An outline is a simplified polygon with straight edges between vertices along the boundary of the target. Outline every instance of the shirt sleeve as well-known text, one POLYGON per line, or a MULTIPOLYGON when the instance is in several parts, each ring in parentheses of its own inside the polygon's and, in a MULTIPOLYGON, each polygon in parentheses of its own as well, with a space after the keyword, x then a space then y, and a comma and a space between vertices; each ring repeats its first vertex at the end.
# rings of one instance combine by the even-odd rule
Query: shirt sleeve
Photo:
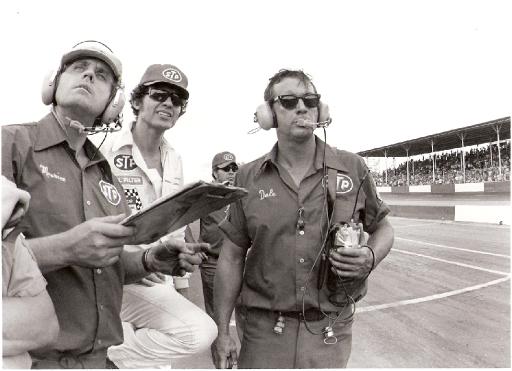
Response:
POLYGON ((4 274, 3 279, 7 279, 6 285, 6 296, 11 297, 25 297, 36 296, 46 289, 47 283, 39 269, 36 261, 31 251, 24 243, 24 238, 21 234, 14 243, 10 242, 4 241, 2 245, 4 274))
POLYGON ((368 169, 367 168, 368 174, 363 185, 363 189, 365 194, 364 225, 366 231, 371 234, 376 230, 378 224, 390 211, 388 206, 381 198, 377 190, 375 182, 368 169))

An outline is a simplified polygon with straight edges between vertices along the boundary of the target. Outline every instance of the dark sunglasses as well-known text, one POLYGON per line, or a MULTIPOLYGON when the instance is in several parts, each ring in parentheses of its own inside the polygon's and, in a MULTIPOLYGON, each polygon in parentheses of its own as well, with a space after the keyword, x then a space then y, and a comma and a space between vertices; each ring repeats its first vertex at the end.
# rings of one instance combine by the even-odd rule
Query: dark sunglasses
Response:
POLYGON ((171 100, 171 101, 174 106, 182 106, 184 105, 183 100, 179 95, 173 92, 169 92, 160 90, 153 89, 149 89, 148 93, 147 93, 150 98, 158 102, 162 103, 166 101, 170 96, 171 100))
POLYGON ((289 94, 285 95, 279 95, 278 97, 274 98, 274 102, 278 100, 284 108, 289 110, 294 109, 297 105, 301 98, 304 104, 308 108, 315 108, 319 106, 321 94, 311 93, 303 96, 298 96, 289 94))
POLYGON ((237 172, 238 170, 238 166, 235 164, 231 164, 223 168, 217 168, 225 172, 233 171, 231 172, 237 172))

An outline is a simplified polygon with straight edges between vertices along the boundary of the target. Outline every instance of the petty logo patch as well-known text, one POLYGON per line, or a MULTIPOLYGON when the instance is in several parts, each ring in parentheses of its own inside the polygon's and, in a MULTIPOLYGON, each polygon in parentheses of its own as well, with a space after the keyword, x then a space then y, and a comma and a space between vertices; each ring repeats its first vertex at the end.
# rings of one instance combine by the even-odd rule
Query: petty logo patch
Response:
POLYGON ((114 164, 118 169, 123 170, 132 170, 136 168, 137 166, 132 156, 133 155, 128 155, 122 154, 114 157, 114 164))
POLYGON ((336 193, 338 194, 342 194, 347 193, 351 191, 353 187, 353 183, 352 179, 348 176, 344 174, 337 174, 336 193))
POLYGON ((175 69, 171 68, 170 68, 163 70, 162 74, 164 77, 165 78, 169 80, 174 82, 178 82, 182 81, 182 76, 180 72, 175 69))
POLYGON ((142 207, 142 203, 139 195, 137 190, 135 189, 124 189, 124 191, 129 207, 133 210, 139 211, 142 207))
POLYGON ((109 183, 102 180, 99 183, 100 189, 103 195, 104 195, 108 202, 115 206, 116 206, 120 203, 121 197, 115 186, 109 183))

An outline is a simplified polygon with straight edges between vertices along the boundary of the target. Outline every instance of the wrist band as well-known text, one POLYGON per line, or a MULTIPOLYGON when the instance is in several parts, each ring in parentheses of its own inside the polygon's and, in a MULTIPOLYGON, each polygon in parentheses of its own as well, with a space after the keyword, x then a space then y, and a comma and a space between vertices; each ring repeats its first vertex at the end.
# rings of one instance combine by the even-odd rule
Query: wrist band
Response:
POLYGON ((146 249, 142 255, 141 259, 144 270, 150 273, 152 273, 152 269, 151 271, 150 269, 147 262, 147 256, 149 252, 150 249, 146 249))

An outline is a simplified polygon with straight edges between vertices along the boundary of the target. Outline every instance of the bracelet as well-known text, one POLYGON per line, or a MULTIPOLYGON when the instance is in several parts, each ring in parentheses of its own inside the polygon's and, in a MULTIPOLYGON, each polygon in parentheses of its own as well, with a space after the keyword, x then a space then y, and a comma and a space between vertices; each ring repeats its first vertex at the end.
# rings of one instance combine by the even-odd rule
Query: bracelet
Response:
POLYGON ((151 271, 150 269, 147 262, 147 256, 149 252, 150 249, 146 249, 142 255, 142 257, 141 258, 143 267, 146 272, 152 273, 152 269, 151 271))

